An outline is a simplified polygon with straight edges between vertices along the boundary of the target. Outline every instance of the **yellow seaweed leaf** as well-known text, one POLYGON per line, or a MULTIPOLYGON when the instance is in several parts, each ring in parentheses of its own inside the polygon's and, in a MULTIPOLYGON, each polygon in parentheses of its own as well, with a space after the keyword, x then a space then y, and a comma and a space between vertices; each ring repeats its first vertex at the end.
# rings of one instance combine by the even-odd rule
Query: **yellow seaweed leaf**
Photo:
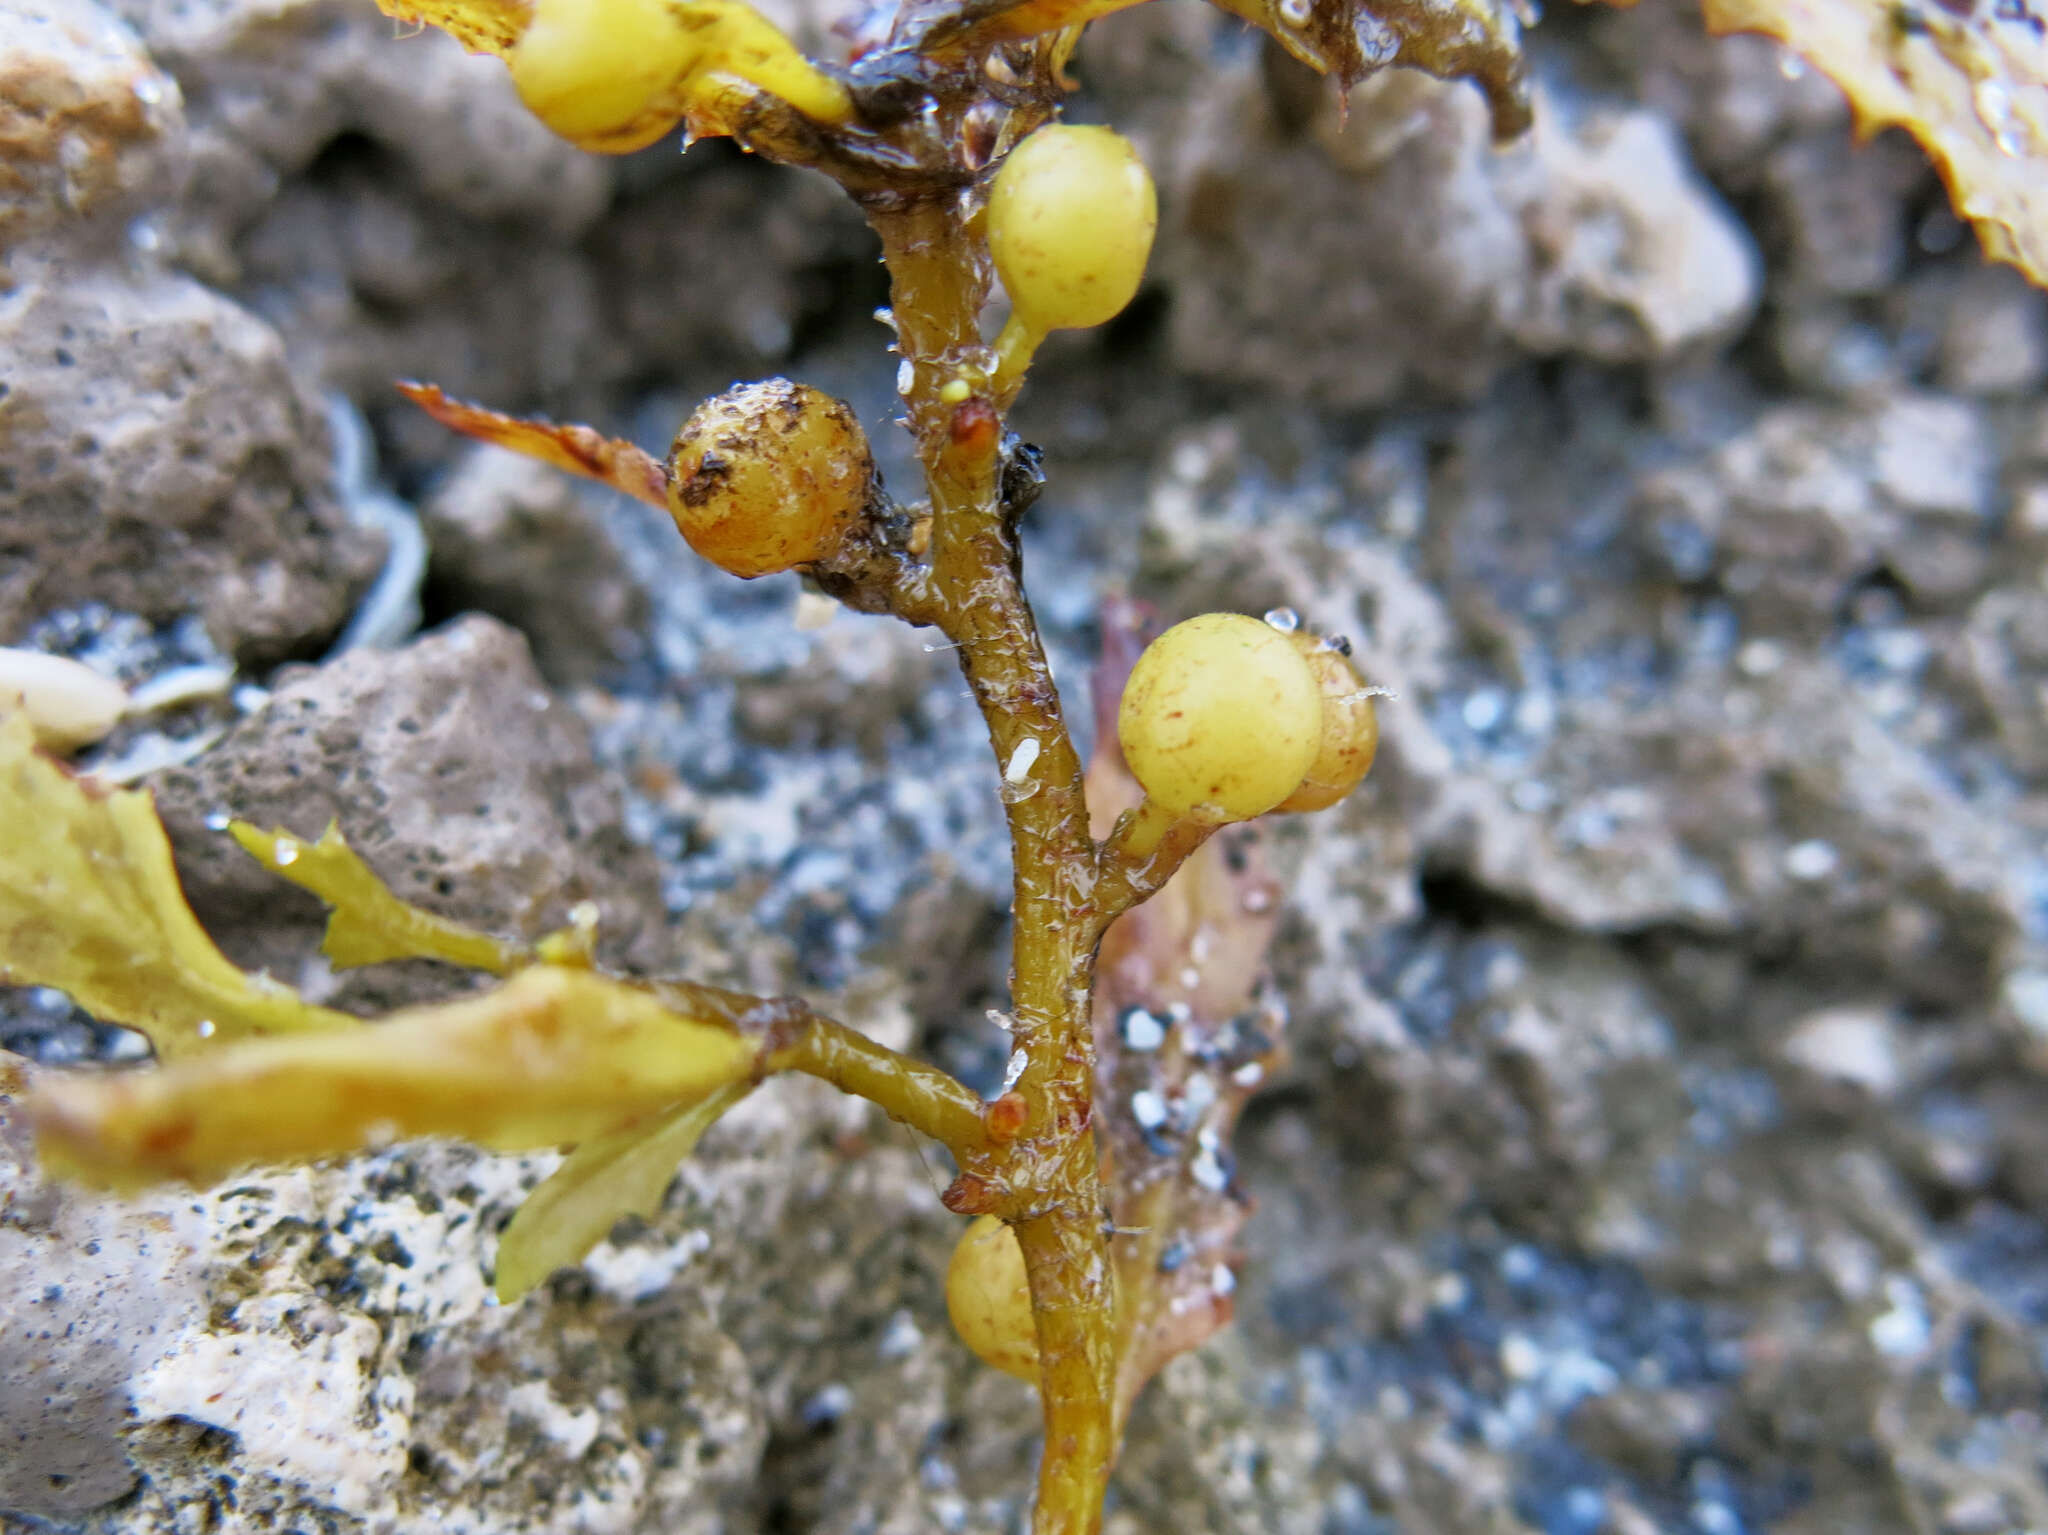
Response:
POLYGON ((504 1230, 497 1256, 494 1290, 502 1302, 516 1301, 559 1269, 579 1263, 627 1213, 652 1218, 678 1165, 690 1155, 706 1130, 751 1088, 741 1083, 582 1143, 527 1199, 504 1230))
POLYGON ((167 1179, 203 1184, 247 1167, 344 1155, 404 1137, 446 1135, 507 1151, 589 1140, 654 1111, 701 1100, 751 1078, 759 1051, 735 1031, 674 1013, 644 989, 582 971, 537 965, 485 995, 399 1011, 373 1026, 335 1034, 254 1040, 156 1070, 40 1081, 28 1101, 45 1158, 55 1169, 97 1184, 123 1188, 167 1179))
POLYGON ((377 0, 380 11, 412 27, 431 26, 448 33, 470 51, 506 57, 532 20, 533 8, 529 0, 377 0))
POLYGON ((266 832, 238 820, 228 830, 240 846, 272 872, 314 894, 332 908, 321 950, 336 967, 349 968, 408 958, 427 958, 505 976, 533 961, 531 951, 419 908, 398 898, 346 842, 332 821, 317 842, 306 842, 281 829, 266 832))
POLYGON ((1778 39, 1835 82, 1850 99, 1861 135, 1900 125, 1916 138, 1943 175, 1956 211, 1973 225, 1988 256, 2017 266, 2036 284, 2048 285, 2048 56, 2038 4, 1954 6, 1917 0, 1705 0, 1706 23, 1713 32, 1755 31, 1778 39))
POLYGON ((165 834, 147 792, 113 790, 71 773, 35 749, 31 724, 19 711, 0 716, 0 904, 0 984, 57 987, 98 1017, 146 1031, 161 1058, 169 1060, 244 1036, 348 1029, 358 1022, 347 1014, 306 1003, 283 984, 244 974, 219 952, 185 903, 165 834))

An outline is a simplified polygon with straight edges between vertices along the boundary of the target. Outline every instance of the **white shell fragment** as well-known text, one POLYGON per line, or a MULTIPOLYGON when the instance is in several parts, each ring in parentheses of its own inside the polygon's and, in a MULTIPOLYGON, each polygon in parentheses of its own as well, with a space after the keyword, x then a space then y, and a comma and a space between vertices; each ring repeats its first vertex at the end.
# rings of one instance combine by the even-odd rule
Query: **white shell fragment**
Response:
POLYGON ((129 709, 130 699, 121 684, 86 665, 67 658, 13 648, 0 648, 0 709, 24 708, 39 746, 68 753, 104 738, 129 709))

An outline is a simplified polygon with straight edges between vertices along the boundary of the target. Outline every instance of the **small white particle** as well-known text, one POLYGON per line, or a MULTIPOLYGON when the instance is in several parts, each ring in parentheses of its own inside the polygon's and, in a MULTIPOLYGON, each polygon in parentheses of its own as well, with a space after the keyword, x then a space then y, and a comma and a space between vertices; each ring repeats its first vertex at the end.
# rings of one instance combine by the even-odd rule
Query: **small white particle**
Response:
POLYGON ((923 1336, 908 1309, 899 1309, 893 1313, 876 1347, 880 1357, 887 1360, 904 1358, 913 1353, 922 1342, 923 1336))
POLYGON ((1157 1092, 1147 1089, 1134 1093, 1131 1100, 1131 1112, 1140 1127, 1147 1130, 1155 1130, 1165 1124, 1168 1114, 1165 1102, 1157 1092))
POLYGON ((899 395, 907 399, 916 383, 916 365, 907 359, 899 365, 897 376, 897 388, 899 395))
POLYGON ((835 600, 815 592, 803 591, 798 594, 793 621, 794 627, 801 632, 810 632, 826 627, 838 614, 841 606, 835 600))
POLYGON ((1758 639, 1746 642, 1736 654, 1736 666, 1746 675, 1753 678, 1767 677, 1777 672, 1783 664, 1784 657, 1781 647, 1769 640, 1758 639))
POLYGON ((1211 1281, 1211 1288, 1219 1297, 1231 1294, 1236 1286, 1235 1276, 1227 1265, 1219 1264, 1212 1270, 1211 1281))
POLYGON ((2003 997, 2006 1005, 2020 1024, 2034 1034, 2048 1037, 2048 971, 2023 967, 2008 973, 2003 986, 2003 997))
POLYGON ((1003 776, 1007 782, 1018 783, 1027 779, 1041 752, 1041 744, 1036 737, 1025 737, 1014 749, 1005 767, 1003 776))
POLYGON ((1156 1017, 1142 1008, 1133 1007, 1124 1014, 1121 1024, 1123 1043, 1133 1051, 1146 1052, 1156 1050, 1164 1043, 1166 1032, 1164 1024, 1156 1017))
POLYGON ((289 838, 278 838, 273 851, 275 861, 280 867, 292 865, 299 857, 299 848, 296 842, 289 838))
POLYGON ((1511 1380, 1526 1381, 1538 1376, 1542 1368, 1542 1353, 1536 1344, 1525 1335, 1511 1332, 1502 1341, 1500 1348, 1500 1360, 1503 1371, 1511 1380))
POLYGON ((1476 733, 1486 733, 1499 724, 1507 711, 1507 699, 1499 689, 1485 688, 1468 695, 1461 708, 1461 716, 1466 727, 1476 733))
POLYGON ((1300 626, 1300 616, 1291 608, 1277 607, 1266 612, 1263 616, 1264 622, 1281 633, 1294 633, 1300 626))
POLYGON ((1247 1089, 1255 1087, 1263 1080, 1264 1068, 1259 1062, 1253 1061, 1242 1065, 1232 1072, 1232 1081, 1239 1086, 1247 1089))
POLYGON ((1840 861, 1834 846, 1824 840, 1810 839, 1798 843, 1787 849, 1783 861, 1787 875, 1803 881, 1820 881, 1834 873, 1840 861))
POLYGON ((196 1033, 203 1039, 210 1039, 217 1033, 217 1025, 211 1019, 201 1019, 196 1026, 196 1033))

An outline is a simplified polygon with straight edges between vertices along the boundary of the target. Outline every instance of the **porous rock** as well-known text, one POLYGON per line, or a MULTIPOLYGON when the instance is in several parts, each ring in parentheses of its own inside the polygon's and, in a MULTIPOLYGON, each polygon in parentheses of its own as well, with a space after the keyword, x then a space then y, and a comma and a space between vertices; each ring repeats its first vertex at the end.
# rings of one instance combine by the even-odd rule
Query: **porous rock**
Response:
MULTIPOLYGON (((154 786, 192 906, 233 959, 321 991, 329 988, 315 957, 325 910, 260 868, 218 829, 227 815, 315 840, 331 821, 402 898, 505 936, 531 940, 566 923, 570 907, 589 899, 599 907, 602 953, 646 968, 661 957, 652 864, 623 834, 617 790, 597 776, 583 724, 546 688, 520 635, 491 619, 470 616, 394 652, 354 651, 316 669, 284 672, 267 703, 197 762, 159 775, 154 786)), ((468 980, 422 962, 347 978, 339 995, 346 1003, 387 1007, 441 993, 468 980)))
POLYGON ((78 267, 60 259, 40 264, 0 298, 0 349, 9 359, 0 427, 0 641, 52 610, 92 600, 163 623, 196 611, 216 644, 244 660, 275 660, 335 632, 382 554, 380 540, 350 526, 332 491, 324 425, 296 388, 275 333, 243 309, 186 278, 151 268, 78 267))
MULTIPOLYGON (((648 1289, 625 1263, 616 1289, 577 1287, 502 1308, 489 1297, 489 1267, 497 1228, 554 1157, 494 1158, 456 1147, 410 1146, 336 1168, 248 1175, 220 1188, 123 1200, 42 1182, 12 1106, 0 1101, 0 1128, 12 1153, 0 1166, 0 1263, 7 1273, 8 1347, 23 1353, 0 1383, 0 1509, 97 1531, 206 1527, 238 1533, 293 1526, 392 1535, 422 1526, 485 1535, 671 1530, 710 1535, 724 1511, 747 1500, 764 1433, 756 1392, 704 1299, 648 1289)), ((701 1243, 671 1243, 663 1274, 671 1278, 701 1251, 701 1243)))
POLYGON ((1680 467, 1645 478, 1634 505, 1648 546, 1687 551, 1683 578, 1714 572, 1751 620, 1770 632, 1808 633, 1831 622, 1851 586, 1886 571, 1928 604, 1946 604, 1975 593, 1991 568, 1993 455, 1980 410, 1956 398, 1902 393, 1877 403, 1835 409, 1799 404, 1778 407, 1716 451, 1708 464, 1680 467))
POLYGON ((625 566, 593 492, 558 470, 500 448, 480 444, 465 456, 452 476, 424 499, 420 511, 431 552, 429 578, 437 606, 489 613, 523 632, 543 675, 556 687, 591 681, 642 652, 649 610, 646 596, 625 566))
POLYGON ((81 220, 117 228, 120 218, 175 194, 183 174, 184 126, 181 96, 174 80, 156 68, 133 33, 92 0, 8 0, 0 6, 0 32, 8 41, 0 60, 0 258, 26 237, 81 220))
POLYGON ((431 30, 394 45, 392 24, 374 8, 335 0, 290 0, 278 6, 236 0, 120 0, 115 8, 134 28, 159 64, 177 78, 190 105, 196 167, 192 193, 179 215, 185 237, 201 236, 214 256, 277 191, 280 178, 305 170, 325 148, 344 135, 362 135, 397 156, 431 199, 478 218, 522 217, 549 231, 573 234, 600 214, 611 188, 608 162, 572 151, 522 109, 499 61, 467 55, 453 39, 431 30))
POLYGON ((1666 363, 1724 340, 1745 324, 1756 302, 1760 274, 1746 234, 1687 163, 1681 144, 1659 118, 1629 110, 1565 113, 1539 103, 1538 128, 1520 143, 1496 149, 1478 92, 1397 68, 1368 78, 1341 114, 1335 98, 1279 62, 1262 71, 1251 57, 1216 69, 1200 100, 1150 101, 1140 132, 1163 191, 1157 274, 1173 288, 1170 338, 1177 363, 1197 374, 1341 407, 1387 404, 1412 392, 1470 396, 1522 352, 1579 354, 1612 361, 1666 363))

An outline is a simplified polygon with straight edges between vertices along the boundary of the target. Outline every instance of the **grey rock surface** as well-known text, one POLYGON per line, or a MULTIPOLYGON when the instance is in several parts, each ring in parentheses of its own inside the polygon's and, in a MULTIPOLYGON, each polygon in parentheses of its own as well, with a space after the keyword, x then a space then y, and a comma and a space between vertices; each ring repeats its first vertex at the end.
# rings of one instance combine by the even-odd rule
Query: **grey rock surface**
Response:
MULTIPOLYGON (((1326 94, 1198 5, 1140 7, 1098 23, 1077 62, 1087 112, 1132 130, 1162 183, 1151 294, 1117 326, 1052 340, 1017 413, 1052 476, 1025 529, 1032 590, 1078 728, 1101 598, 1135 592, 1161 616, 1281 607, 1347 636, 1384 700, 1381 760, 1354 801, 1265 831, 1291 897, 1273 959, 1293 1056, 1231 1148, 1253 1214, 1231 1330, 1165 1372, 1135 1409, 1107 1530, 1325 1535, 1993 1535, 2048 1528, 2048 681, 2048 324, 2041 294, 1982 263, 1910 144, 1854 145, 1840 96, 1761 38, 1705 39, 1688 5, 1553 14, 1534 34, 1543 124, 1528 144, 1494 151, 1475 93, 1396 73, 1368 82, 1343 121, 1326 94)), ((236 958, 315 985, 320 914, 206 827, 224 811, 314 836, 331 816, 404 895, 482 926, 533 936, 590 897, 622 962, 770 994, 801 990, 987 1090, 1002 1080, 1008 890, 996 772, 948 655, 925 634, 846 614, 821 627, 793 578, 738 584, 685 557, 661 513, 594 502, 396 412, 387 377, 419 371, 504 409, 572 412, 654 446, 701 394, 774 366, 851 398, 906 496, 870 245, 820 186, 704 148, 599 165, 553 145, 518 114, 497 65, 390 31, 364 2, 124 4, 124 31, 72 0, 0 72, 0 114, 72 91, 0 203, 12 398, 0 407, 0 561, 0 637, 92 650, 126 678, 209 655, 195 617, 264 690, 216 706, 217 744, 154 779, 196 907, 236 958), (310 394, 349 393, 434 543, 429 621, 484 607, 400 649, 268 672, 336 631, 377 553, 344 531, 310 394), (182 399, 117 359, 130 335, 194 375, 182 399)), ((0 1518, 80 1531, 986 1532, 1019 1530, 1038 1443, 1030 1391, 974 1365, 943 1321, 944 1166, 862 1104, 780 1081, 746 1101, 680 1173, 663 1206, 515 1308, 485 1300, 501 1223, 552 1163, 431 1144, 127 1204, 44 1183, 0 1103, 0 1518)), ((30 993, 0 998, 0 1041, 53 1062, 132 1057, 141 1043, 30 993)), ((340 1000, 377 1008, 463 983, 424 967, 347 978, 340 1000)))
POLYGON ((92 0, 9 0, 0 15, 9 47, 0 64, 0 159, 0 261, 28 237, 88 227, 101 242, 122 240, 121 219, 165 198, 183 180, 186 148, 182 100, 175 82, 157 68, 133 33, 92 0))
POLYGON ((479 444, 419 508, 432 555, 428 575, 440 607, 495 615, 525 635, 542 673, 557 687, 593 681, 644 653, 649 611, 647 596, 625 564, 592 491, 560 473, 506 450, 479 444))
POLYGON ((583 723, 542 681, 523 637, 499 623, 472 615, 394 652, 357 651, 317 669, 282 671, 266 703, 195 763, 160 774, 152 783, 193 906, 233 959, 324 994, 339 985, 343 1002, 387 1008, 443 991, 457 978, 430 965, 402 978, 327 979, 315 954, 326 917, 315 899, 286 889, 223 833, 228 816, 316 840, 331 822, 401 897, 515 938, 532 940, 566 924, 573 905, 595 901, 608 958, 646 970, 662 962, 654 865, 624 834, 618 789, 595 772, 583 723))
POLYGON ((288 368, 277 335, 239 305, 187 278, 150 265, 83 265, 50 259, 17 268, 15 285, 0 295, 0 345, 10 359, 0 437, 6 468, 0 479, 0 638, 15 640, 33 621, 56 609, 94 600, 163 624, 195 612, 219 647, 251 660, 274 661, 333 635, 381 553, 377 540, 352 529, 332 492, 324 428, 288 368))

